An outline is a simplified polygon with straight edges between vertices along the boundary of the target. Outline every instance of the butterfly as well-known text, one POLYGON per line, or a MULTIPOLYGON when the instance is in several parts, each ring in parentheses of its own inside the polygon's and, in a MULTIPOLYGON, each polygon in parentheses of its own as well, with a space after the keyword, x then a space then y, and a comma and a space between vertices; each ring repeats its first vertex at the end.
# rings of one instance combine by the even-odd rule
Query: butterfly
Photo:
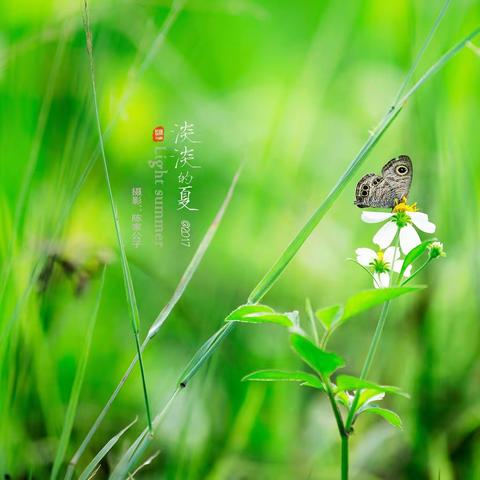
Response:
POLYGON ((389 161, 383 168, 380 176, 373 173, 365 174, 357 184, 354 204, 360 208, 370 207, 379 208, 392 208, 405 197, 405 199, 408 195, 413 175, 413 166, 410 157, 402 155, 389 161))

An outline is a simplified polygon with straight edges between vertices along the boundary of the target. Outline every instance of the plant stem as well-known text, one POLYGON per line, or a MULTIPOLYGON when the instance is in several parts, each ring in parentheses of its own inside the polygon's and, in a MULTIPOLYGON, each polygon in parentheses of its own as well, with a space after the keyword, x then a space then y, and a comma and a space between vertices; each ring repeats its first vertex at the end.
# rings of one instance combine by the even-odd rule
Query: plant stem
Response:
MULTIPOLYGON (((325 386, 327 395, 329 399, 334 415, 341 440, 341 464, 342 480, 348 480, 348 431, 345 426, 338 404, 337 404, 331 382, 329 378, 323 375, 319 375, 322 381, 325 386)), ((308 300, 307 307, 309 313, 313 313, 310 302, 308 300)), ((318 336, 317 334, 316 344, 319 345, 318 336)))
MULTIPOLYGON (((368 376, 370 368, 381 338, 391 302, 387 301, 383 305, 373 338, 368 351, 367 356, 360 374, 360 378, 364 379, 368 376)), ((361 389, 357 389, 355 396, 348 414, 345 426, 346 431, 349 432, 353 423, 360 396, 361 389)), ((395 246, 392 265, 391 267, 390 284, 389 286, 392 286, 394 275, 393 267, 395 262, 397 252, 399 248, 399 229, 397 232, 394 240, 395 246)))
POLYGON ((341 480, 348 480, 349 472, 349 445, 348 443, 349 439, 348 435, 341 436, 341 480))
POLYGON ((406 278, 403 282, 401 282, 400 286, 403 286, 409 282, 416 276, 429 264, 432 259, 429 257, 411 276, 406 278))
MULTIPOLYGON (((388 301, 383 304, 381 312, 374 335, 367 354, 367 357, 363 366, 360 376, 363 379, 367 377, 380 340, 383 330, 389 309, 390 301, 388 301)), ((356 393, 347 417, 345 428, 348 433, 350 431, 354 418, 354 416, 359 400, 361 389, 358 389, 356 393)))
POLYGON ((89 18, 87 0, 84 0, 84 25, 88 57, 89 61, 92 92, 96 123, 99 137, 99 143, 104 172, 112 213, 117 241, 119 248, 126 295, 130 309, 131 323, 141 376, 147 421, 148 429, 151 434, 153 434, 151 415, 144 368, 139 336, 139 313, 129 266, 120 226, 119 216, 113 193, 106 156, 98 106, 96 87, 92 37, 89 18))

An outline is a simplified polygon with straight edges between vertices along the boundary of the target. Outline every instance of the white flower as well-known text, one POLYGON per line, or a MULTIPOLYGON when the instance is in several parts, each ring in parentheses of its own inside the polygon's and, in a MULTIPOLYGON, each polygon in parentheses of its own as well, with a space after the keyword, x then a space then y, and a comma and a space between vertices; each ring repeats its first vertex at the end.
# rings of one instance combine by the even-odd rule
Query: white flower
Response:
POLYGON ((378 231, 373 238, 373 242, 378 245, 381 249, 385 249, 390 246, 398 231, 399 231, 399 241, 402 252, 406 254, 421 243, 420 237, 413 226, 414 225, 420 230, 427 233, 435 233, 436 226, 428 220, 428 215, 422 212, 417 212, 415 205, 408 206, 403 202, 395 206, 391 213, 366 211, 362 212, 361 219, 367 223, 379 223, 388 220, 378 231))
MULTIPOLYGON (((361 265, 369 269, 372 273, 375 288, 386 288, 390 286, 390 272, 392 271, 399 273, 403 265, 403 261, 400 257, 400 251, 392 246, 383 251, 375 252, 374 250, 367 248, 358 248, 355 253, 356 253, 357 262, 361 265)), ((411 264, 406 269, 403 275, 407 278, 411 273, 411 264)))

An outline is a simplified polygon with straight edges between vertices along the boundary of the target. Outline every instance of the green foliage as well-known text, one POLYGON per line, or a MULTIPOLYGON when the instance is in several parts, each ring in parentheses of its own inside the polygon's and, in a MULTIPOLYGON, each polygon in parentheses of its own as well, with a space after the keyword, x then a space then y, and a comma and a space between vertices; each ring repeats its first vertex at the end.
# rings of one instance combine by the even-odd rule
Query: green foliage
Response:
POLYGON ((231 321, 249 323, 271 323, 289 327, 293 326, 293 322, 290 317, 286 314, 277 313, 271 308, 265 305, 247 305, 249 304, 240 306, 226 317, 225 321, 231 321))
POLYGON ((106 456, 124 434, 137 420, 137 418, 110 439, 95 456, 92 460, 82 472, 79 477, 79 480, 86 480, 90 479, 96 470, 97 467, 105 456, 106 456))
POLYGON ((315 312, 315 315, 320 322, 324 329, 328 331, 335 326, 335 324, 339 322, 342 317, 343 313, 343 305, 333 305, 331 306, 320 309, 315 312))
POLYGON ((307 386, 319 389, 324 391, 324 387, 319 378, 314 375, 305 372, 297 371, 271 370, 258 370, 260 371, 253 372, 245 376, 241 381, 254 381, 269 382, 276 381, 299 382, 303 386, 307 386))
POLYGON ((351 390, 366 389, 370 389, 374 391, 394 394, 402 396, 409 398, 409 395, 401 390, 400 388, 393 386, 389 386, 379 385, 373 382, 362 379, 354 376, 346 375, 338 375, 336 378, 336 386, 339 391, 351 390))
POLYGON ((376 407, 368 407, 362 412, 378 415, 382 417, 386 420, 392 425, 397 428, 402 429, 402 422, 399 416, 394 412, 390 410, 382 408, 376 407))
POLYGON ((343 367, 345 364, 344 359, 334 353, 327 352, 318 347, 306 337, 297 333, 292 333, 290 336, 290 342, 293 349, 298 356, 308 365, 320 375, 328 377, 339 368, 343 367))
POLYGON ((428 247, 437 239, 433 238, 435 239, 430 239, 423 242, 418 245, 411 250, 405 257, 403 261, 402 267, 399 274, 400 278, 402 278, 408 266, 412 264, 428 250, 428 247))
POLYGON ((426 286, 413 286, 409 287, 400 287, 384 288, 365 290, 358 293, 349 298, 346 303, 344 313, 339 323, 340 325, 351 318, 397 297, 423 289, 426 286))

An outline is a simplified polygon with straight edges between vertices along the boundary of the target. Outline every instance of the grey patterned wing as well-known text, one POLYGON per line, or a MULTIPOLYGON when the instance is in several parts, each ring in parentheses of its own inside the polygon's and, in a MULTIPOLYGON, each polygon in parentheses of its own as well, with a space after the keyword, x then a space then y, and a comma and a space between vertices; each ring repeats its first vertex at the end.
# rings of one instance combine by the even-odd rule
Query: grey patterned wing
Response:
MULTIPOLYGON (((373 173, 369 173, 360 179, 357 185, 355 194, 356 198, 354 204, 360 208, 372 207, 375 208, 386 208, 390 206, 390 194, 385 199, 384 195, 385 191, 384 186, 386 183, 384 178, 373 173)), ((390 190, 390 189, 387 185, 387 189, 390 190)))
POLYGON ((388 198, 389 206, 393 207, 395 203, 395 200, 401 201, 403 197, 408 197, 409 192, 413 176, 413 167, 411 159, 407 155, 403 155, 389 161, 382 169, 382 175, 385 180, 385 193, 388 198))

